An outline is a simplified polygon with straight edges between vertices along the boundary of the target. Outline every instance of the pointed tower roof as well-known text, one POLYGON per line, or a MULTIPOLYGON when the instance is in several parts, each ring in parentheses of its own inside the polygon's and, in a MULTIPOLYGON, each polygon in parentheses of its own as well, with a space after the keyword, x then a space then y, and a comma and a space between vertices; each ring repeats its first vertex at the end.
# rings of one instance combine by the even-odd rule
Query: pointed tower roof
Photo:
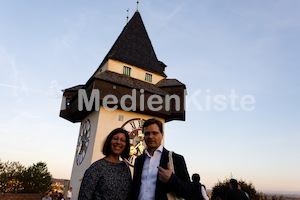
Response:
POLYGON ((140 14, 137 10, 131 19, 124 28, 112 47, 104 59, 100 66, 101 67, 103 63, 109 59, 113 59, 141 68, 150 72, 156 73, 165 77, 164 69, 165 65, 157 59, 156 55, 146 30, 140 14))

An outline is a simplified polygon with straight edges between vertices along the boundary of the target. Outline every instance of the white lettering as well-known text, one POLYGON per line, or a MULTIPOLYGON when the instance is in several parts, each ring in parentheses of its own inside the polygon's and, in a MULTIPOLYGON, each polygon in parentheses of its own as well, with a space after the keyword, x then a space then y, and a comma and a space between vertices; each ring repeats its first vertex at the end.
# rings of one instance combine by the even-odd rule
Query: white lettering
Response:
POLYGON ((121 107, 124 111, 136 111, 136 89, 133 89, 132 91, 132 95, 127 94, 121 97, 120 103, 121 107), (127 100, 125 99, 130 99, 131 101, 131 106, 129 107, 127 107, 125 101, 127 100))
POLYGON ((244 95, 241 99, 240 104, 243 110, 248 111, 253 111, 255 108, 256 99, 251 95, 244 95), (245 106, 248 105, 253 105, 249 107, 247 107, 245 106))
POLYGON ((112 108, 107 105, 110 104, 117 104, 118 102, 118 100, 116 96, 111 94, 107 95, 103 98, 103 106, 106 110, 111 111, 113 111, 117 109, 117 105, 114 105, 112 108), (112 101, 109 101, 109 99, 112 99, 112 101))
POLYGON ((92 90, 92 92, 90 98, 90 102, 88 99, 87 94, 85 89, 79 89, 78 94, 78 110, 81 111, 83 110, 83 104, 85 104, 86 109, 87 111, 91 111, 95 100, 95 110, 98 111, 99 111, 100 107, 100 91, 98 90, 92 90), (84 103, 83 102, 84 99, 84 103))
POLYGON ((154 94, 156 95, 152 95, 148 98, 147 103, 148 106, 150 110, 155 111, 160 111, 162 109, 162 105, 161 104, 163 103, 163 100, 161 96, 154 94), (161 105, 159 106, 156 108, 153 107, 153 103, 155 105, 161 105), (156 101, 153 99, 157 99, 157 101, 156 101))

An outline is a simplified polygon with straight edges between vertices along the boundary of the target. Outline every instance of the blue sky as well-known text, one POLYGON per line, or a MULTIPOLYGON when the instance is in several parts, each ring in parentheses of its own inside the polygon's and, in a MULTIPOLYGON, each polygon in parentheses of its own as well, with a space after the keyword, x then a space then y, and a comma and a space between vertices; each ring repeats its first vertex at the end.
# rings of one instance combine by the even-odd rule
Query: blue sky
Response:
MULTIPOLYGON (((158 59, 167 64, 166 73, 169 78, 175 78, 186 84, 189 99, 193 98, 204 108, 200 111, 194 103, 190 103, 186 115, 186 122, 173 121, 166 124, 165 147, 185 156, 190 175, 196 172, 200 174, 202 183, 210 188, 219 180, 223 180, 232 174, 235 178, 252 182, 258 191, 275 191, 300 192, 300 159, 300 121, 299 114, 300 68, 299 64, 300 40, 300 0, 271 0, 259 1, 215 0, 209 1, 199 0, 157 0, 145 1, 141 0, 139 9, 158 59), (250 95, 255 98, 254 110, 246 111, 242 109, 235 111, 231 109, 229 96, 232 90, 237 94, 237 107, 243 96, 250 95), (221 111, 213 110, 215 102, 205 100, 209 97, 214 98, 217 94, 226 97, 227 110, 221 111)), ((47 162, 50 172, 57 178, 70 178, 79 128, 79 124, 74 124, 59 117, 62 89, 86 82, 95 71, 126 24, 126 11, 129 7, 129 17, 133 15, 136 9, 136 1, 131 0, 99 1, 75 1, 41 0, 16 1, 0 0, 0 89, 1 95, 0 136, 1 140, 0 157, 2 161, 18 161, 27 166, 39 161, 47 162)))

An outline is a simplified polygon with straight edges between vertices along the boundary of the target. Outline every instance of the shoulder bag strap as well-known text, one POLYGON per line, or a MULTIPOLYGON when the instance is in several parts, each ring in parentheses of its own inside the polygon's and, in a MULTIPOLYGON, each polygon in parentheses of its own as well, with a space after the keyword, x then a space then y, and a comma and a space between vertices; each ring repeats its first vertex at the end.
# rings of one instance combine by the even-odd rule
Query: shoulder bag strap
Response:
POLYGON ((170 167, 173 173, 175 174, 173 161, 173 157, 172 156, 173 152, 171 151, 169 151, 169 161, 170 167))

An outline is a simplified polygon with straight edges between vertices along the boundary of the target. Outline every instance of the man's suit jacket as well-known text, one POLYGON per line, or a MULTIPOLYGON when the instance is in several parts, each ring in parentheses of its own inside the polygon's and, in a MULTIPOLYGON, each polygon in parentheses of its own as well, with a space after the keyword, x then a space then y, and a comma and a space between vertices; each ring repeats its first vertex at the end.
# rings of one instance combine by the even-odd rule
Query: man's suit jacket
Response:
MULTIPOLYGON (((192 191, 192 187, 184 158, 181 155, 173 153, 173 159, 175 174, 172 174, 168 182, 166 183, 161 182, 157 176, 155 195, 155 200, 167 200, 166 194, 171 191, 175 193, 178 197, 182 197, 186 199, 189 199, 192 191)), ((146 156, 145 153, 138 157, 135 161, 134 174, 133 178, 131 196, 131 200, 137 200, 139 195, 141 183, 141 179, 143 167, 146 156)), ((160 165, 162 167, 167 170, 167 164, 169 161, 169 151, 164 148, 161 156, 160 165)))

